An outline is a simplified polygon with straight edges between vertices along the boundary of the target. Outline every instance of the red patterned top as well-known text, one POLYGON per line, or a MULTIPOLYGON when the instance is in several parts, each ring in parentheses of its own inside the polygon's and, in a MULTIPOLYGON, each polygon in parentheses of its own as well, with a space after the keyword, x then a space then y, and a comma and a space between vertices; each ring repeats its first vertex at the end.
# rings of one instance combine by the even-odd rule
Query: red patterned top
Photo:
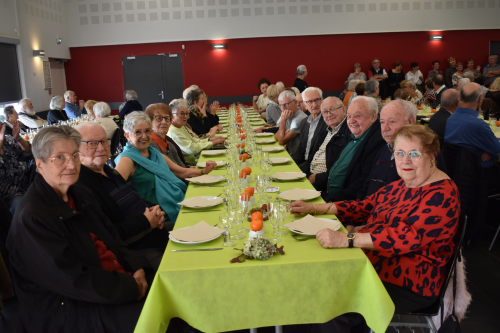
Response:
POLYGON ((395 181, 384 187, 374 194, 367 197, 362 201, 350 201, 336 202, 339 217, 343 222, 368 223, 360 232, 365 233, 370 233, 375 249, 364 251, 382 280, 395 285, 405 287, 422 296, 438 296, 446 271, 446 264, 451 258, 453 246, 453 237, 457 231, 460 208, 458 189, 451 179, 442 180, 417 188, 407 188, 402 180, 395 181))

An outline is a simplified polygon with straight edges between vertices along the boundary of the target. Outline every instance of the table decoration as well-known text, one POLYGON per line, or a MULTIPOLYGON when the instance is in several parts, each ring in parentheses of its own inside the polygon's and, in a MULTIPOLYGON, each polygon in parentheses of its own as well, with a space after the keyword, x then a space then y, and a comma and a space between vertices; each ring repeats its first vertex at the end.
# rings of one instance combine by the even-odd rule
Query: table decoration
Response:
POLYGON ((234 249, 242 252, 243 254, 229 261, 232 263, 240 262, 240 263, 245 261, 245 259, 255 259, 265 261, 272 257, 276 252, 282 255, 286 254, 285 253, 282 246, 279 248, 269 240, 266 238, 261 236, 257 236, 249 239, 245 242, 243 249, 234 249))

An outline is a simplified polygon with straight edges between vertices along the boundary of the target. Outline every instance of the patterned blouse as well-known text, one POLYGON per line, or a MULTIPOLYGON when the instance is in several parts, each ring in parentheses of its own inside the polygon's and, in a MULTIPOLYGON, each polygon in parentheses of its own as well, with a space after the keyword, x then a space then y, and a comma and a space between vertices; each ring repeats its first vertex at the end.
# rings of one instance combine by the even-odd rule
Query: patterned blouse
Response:
POLYGON ((457 88, 458 83, 463 77, 463 73, 462 75, 462 76, 461 76, 456 73, 455 72, 452 76, 452 80, 453 88, 457 88))
POLYGON ((419 106, 423 104, 427 105, 434 108, 436 106, 435 104, 437 99, 436 94, 434 89, 430 89, 425 92, 423 96, 419 101, 418 104, 419 106))
POLYGON ((361 201, 349 201, 337 202, 338 215, 342 222, 353 222, 359 224, 367 221, 367 225, 359 232, 364 233, 370 233, 375 250, 363 250, 366 254, 382 281, 407 288, 422 296, 438 296, 447 270, 446 265, 452 256, 453 238, 457 230, 460 211, 458 190, 453 180, 445 179, 417 188, 407 188, 403 180, 393 182, 361 201))
POLYGON ((0 155, 0 196, 5 200, 9 200, 15 196, 24 194, 29 186, 30 172, 30 163, 33 158, 31 152, 26 154, 14 138, 13 136, 5 135, 5 140, 3 144, 3 155, 0 155))

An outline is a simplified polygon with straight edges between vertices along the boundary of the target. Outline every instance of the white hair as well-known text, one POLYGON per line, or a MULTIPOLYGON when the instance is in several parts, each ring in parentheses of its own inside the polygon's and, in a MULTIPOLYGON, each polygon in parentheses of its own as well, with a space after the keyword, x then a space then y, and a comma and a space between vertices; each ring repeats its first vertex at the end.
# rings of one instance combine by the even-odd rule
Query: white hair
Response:
POLYGON ((125 117, 124 122, 123 129, 125 133, 131 133, 133 130, 136 124, 140 122, 147 122, 151 127, 152 125, 150 117, 144 112, 142 111, 134 111, 130 113, 125 117))
POLYGON ((285 91, 281 92, 278 98, 279 101, 283 100, 287 97, 291 99, 292 101, 296 99, 296 97, 292 91, 288 90, 283 90, 285 91))
POLYGON ((49 106, 51 110, 59 110, 65 107, 65 102, 63 97, 58 95, 53 97, 50 102, 50 106, 49 106))
POLYGON ((373 116, 373 114, 378 115, 379 112, 378 105, 375 98, 364 96, 357 96, 352 100, 350 105, 352 105, 355 101, 360 100, 364 100, 367 104, 369 113, 370 112, 373 116))
POLYGON ((460 88, 464 86, 466 84, 471 82, 469 78, 463 78, 459 80, 457 85, 457 89, 460 90, 460 88))
POLYGON ((474 73, 472 71, 468 71, 463 73, 463 78, 472 79, 474 78, 474 73))
POLYGON ((27 106, 27 101, 31 99, 27 98, 23 98, 25 99, 21 99, 19 102, 19 106, 21 111, 24 111, 24 107, 27 106))
POLYGON ((275 84, 275 85, 279 87, 281 87, 281 89, 284 89, 285 87, 283 83, 283 82, 280 81, 275 84))
POLYGON ((125 99, 128 100, 137 100, 138 98, 138 97, 137 93, 133 90, 127 90, 125 93, 125 99))
POLYGON ((74 91, 71 91, 69 90, 65 92, 64 95, 64 100, 68 100, 66 99, 71 95, 69 94, 74 93, 74 91))
POLYGON ((292 89, 295 93, 296 96, 300 94, 300 90, 296 87, 292 87, 289 89, 292 89))
POLYGON ((415 124, 416 120, 417 114, 418 111, 416 105, 412 103, 404 100, 398 99, 399 100, 394 100, 386 104, 383 108, 383 109, 389 106, 397 103, 397 106, 400 107, 404 108, 404 109, 406 113, 405 120, 409 120, 411 117, 414 121, 415 124))
POLYGON ((303 99, 306 93, 309 93, 314 92, 314 91, 319 93, 320 98, 323 98, 323 94, 322 90, 316 87, 307 87, 302 93, 303 99))
POLYGON ((341 101, 338 97, 334 96, 328 96, 330 97, 326 97, 322 102, 322 104, 328 101, 329 100, 334 100, 338 105, 342 104, 343 106, 343 101, 341 101))
POLYGON ((302 75, 307 71, 307 69, 305 65, 299 65, 297 68, 297 76, 302 75))
POLYGON ((348 89, 350 91, 354 91, 356 86, 360 81, 361 80, 352 80, 349 82, 348 89))
POLYGON ((81 134, 81 130, 85 128, 92 127, 98 127, 103 130, 105 131, 106 130, 103 125, 98 122, 84 122, 72 127, 75 129, 81 134))
POLYGON ((365 84, 364 88, 366 93, 370 95, 376 92, 377 88, 379 88, 379 82, 375 80, 368 80, 365 84))
POLYGON ((407 81, 404 85, 404 87, 410 86, 410 88, 415 89, 416 89, 416 84, 412 81, 407 81))
POLYGON ((99 102, 94 105, 93 110, 96 117, 107 117, 111 114, 111 110, 108 104, 104 102, 99 102))
POLYGON ((200 88, 196 85, 191 85, 190 87, 186 88, 183 92, 183 99, 187 99, 187 96, 190 91, 197 89, 198 89, 200 88))
POLYGON ((173 114, 177 114, 179 108, 183 107, 187 109, 188 109, 187 101, 183 99, 175 99, 170 102, 169 107, 170 107, 173 114))

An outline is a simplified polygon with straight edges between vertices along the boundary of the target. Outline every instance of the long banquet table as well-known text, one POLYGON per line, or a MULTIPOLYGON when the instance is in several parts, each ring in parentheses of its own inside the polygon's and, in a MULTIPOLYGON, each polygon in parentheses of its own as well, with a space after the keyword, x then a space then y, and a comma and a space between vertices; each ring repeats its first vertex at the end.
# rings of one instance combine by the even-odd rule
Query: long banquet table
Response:
MULTIPOLYGON (((177 249, 206 248, 223 247, 223 237, 195 246, 169 242, 134 332, 165 333, 170 320, 178 316, 202 332, 220 332, 258 327, 326 322, 339 315, 349 312, 361 313, 370 327, 376 332, 385 332, 394 314, 394 305, 370 262, 360 249, 323 249, 315 239, 299 242, 292 238, 289 232, 277 246, 284 245, 285 255, 275 255, 267 261, 247 260, 242 263, 232 263, 228 261, 242 253, 226 247, 222 250, 201 252, 171 252, 177 249)), ((175 225, 175 229, 193 225, 203 220, 211 225, 217 224, 219 215, 225 208, 223 203, 211 209, 220 211, 184 214, 196 210, 183 207, 175 225)), ((198 187, 194 184, 189 184, 185 198, 207 195, 217 195, 222 192, 222 187, 198 187)), ((305 178, 299 181, 285 182, 273 182, 271 186, 279 187, 280 192, 296 188, 313 189, 312 185, 305 178)), ((287 164, 274 166, 268 175, 282 171, 301 171, 293 161, 287 164)), ((270 153, 272 157, 291 157, 284 150, 276 153, 270 153)), ((225 175, 225 168, 218 168, 210 174, 225 175)), ((266 236, 270 238, 272 227, 266 221, 266 236)), ((257 167, 252 167, 252 177, 263 172, 257 167)), ((224 154, 209 158, 217 161, 226 160, 224 154)), ((284 224, 300 218, 290 215, 284 224)), ((243 248, 244 240, 240 240, 235 248, 243 248)), ((322 198, 316 198, 311 203, 323 203, 322 198)), ((210 160, 202 155, 200 162, 210 160)), ((334 214, 323 217, 335 218, 334 214)), ((248 184, 255 187, 255 181, 248 184)), ((267 193, 274 198, 276 194, 267 193)), ((279 145, 275 143, 263 146, 279 145)))

